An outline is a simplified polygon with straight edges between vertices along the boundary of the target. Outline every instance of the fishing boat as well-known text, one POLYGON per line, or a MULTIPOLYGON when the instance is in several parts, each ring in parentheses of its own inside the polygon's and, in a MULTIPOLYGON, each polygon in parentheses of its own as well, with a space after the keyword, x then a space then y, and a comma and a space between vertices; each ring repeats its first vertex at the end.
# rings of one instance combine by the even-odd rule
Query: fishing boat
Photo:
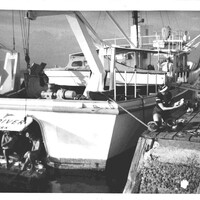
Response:
MULTIPOLYGON (((50 167, 71 170, 91 170, 102 171, 106 173, 106 178, 111 185, 123 175, 122 186, 125 182, 132 156, 140 134, 148 127, 146 123, 152 119, 152 111, 155 104, 155 96, 159 85, 174 82, 187 82, 188 74, 187 56, 190 52, 190 48, 185 48, 186 43, 182 37, 174 38, 169 29, 165 28, 163 38, 157 36, 153 46, 146 48, 129 39, 108 11, 108 15, 128 41, 128 46, 109 45, 101 40, 81 13, 76 11, 59 12, 47 11, 27 11, 27 20, 34 20, 38 17, 60 14, 65 15, 81 48, 82 52, 70 55, 69 64, 64 68, 45 69, 46 63, 30 65, 27 53, 27 71, 24 75, 24 83, 19 85, 19 58, 17 52, 9 52, 5 58, 4 71, 6 71, 7 77, 1 74, 0 103, 1 116, 0 123, 0 129, 13 131, 19 125, 23 125, 23 129, 31 125, 28 119, 32 119, 33 126, 41 135, 47 155, 45 160, 50 167), (161 64, 168 67, 164 72, 161 64), (100 44, 95 47, 94 39, 100 44), (123 167, 124 172, 119 174, 123 167), (5 81, 1 82, 4 76, 5 81), (126 163, 122 162, 127 158, 126 163)), ((171 87, 173 94, 177 99, 191 94, 190 90, 179 89, 171 87)), ((138 39, 138 23, 133 26, 134 38, 138 39)))

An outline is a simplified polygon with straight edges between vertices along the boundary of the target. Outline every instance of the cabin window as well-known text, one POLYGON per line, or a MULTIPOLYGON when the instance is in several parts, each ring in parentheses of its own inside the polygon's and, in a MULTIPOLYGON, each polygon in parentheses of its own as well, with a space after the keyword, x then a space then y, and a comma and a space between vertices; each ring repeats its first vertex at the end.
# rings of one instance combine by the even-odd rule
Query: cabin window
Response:
POLYGON ((75 61, 73 62, 72 63, 72 67, 81 67, 83 63, 81 62, 83 61, 75 61))

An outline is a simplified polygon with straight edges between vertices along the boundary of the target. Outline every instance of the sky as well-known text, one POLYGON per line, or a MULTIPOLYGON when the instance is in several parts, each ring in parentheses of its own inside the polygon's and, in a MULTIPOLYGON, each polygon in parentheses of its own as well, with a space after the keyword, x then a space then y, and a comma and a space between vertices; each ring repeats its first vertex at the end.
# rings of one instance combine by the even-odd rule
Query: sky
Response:
MULTIPOLYGON (((81 50, 70 28, 66 18, 64 15, 55 16, 41 17, 31 21, 30 24, 30 54, 31 62, 39 63, 43 62, 47 63, 47 67, 61 66, 63 67, 67 65, 68 59, 68 55, 81 50)), ((151 9, 144 10, 139 7, 139 16, 144 19, 144 24, 153 25, 154 29, 154 32, 160 32, 163 26, 170 26, 174 30, 179 30, 183 31, 188 30, 192 39, 200 33, 200 11, 195 9, 191 10, 183 10, 179 9, 175 10, 158 8, 151 7, 151 9)), ((22 68, 25 68, 24 54, 23 50, 22 33, 20 24, 19 11, 20 9, 14 8, 14 11, 8 7, 0 8, 0 43, 12 49, 13 47, 13 34, 15 39, 15 49, 20 52, 22 68), (14 20, 14 27, 13 24, 13 18, 14 20)), ((94 29, 102 39, 105 39, 119 37, 123 37, 122 35, 109 19, 104 10, 92 9, 86 10, 84 6, 82 12, 84 16, 90 23, 94 29)), ((128 36, 130 35, 130 27, 132 23, 131 13, 132 9, 126 9, 126 5, 124 10, 117 9, 110 11, 113 16, 123 29, 128 36)), ((199 59, 199 48, 193 52, 191 57, 194 62, 199 59)), ((42 6, 38 8, 42 8, 42 6)))

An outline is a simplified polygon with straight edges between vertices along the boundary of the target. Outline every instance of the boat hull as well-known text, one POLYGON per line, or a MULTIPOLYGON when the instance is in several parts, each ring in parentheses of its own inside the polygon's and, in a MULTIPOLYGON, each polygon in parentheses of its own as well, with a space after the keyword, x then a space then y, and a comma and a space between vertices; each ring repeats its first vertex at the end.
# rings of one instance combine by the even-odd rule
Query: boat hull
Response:
MULTIPOLYGON (((129 115, 120 110, 116 103, 110 102, 94 102, 90 101, 86 102, 76 101, 65 101, 30 99, 25 100, 23 99, 0 99, 1 116, 8 115, 27 115, 32 117, 39 125, 41 130, 47 153, 50 157, 58 162, 65 161, 69 159, 93 159, 106 160, 124 151, 131 146, 127 141, 130 141, 130 138, 134 138, 135 131, 139 132, 140 123, 139 123, 129 115)), ((142 104, 141 100, 136 100, 133 102, 129 102, 130 106, 137 117, 141 119, 142 117, 140 108, 138 106, 142 108, 142 104)))
POLYGON ((37 99, 10 99, 0 98, 0 104, 1 116, 8 115, 26 115, 30 116, 39 124, 47 153, 50 157, 60 161, 70 159, 94 159, 105 160, 118 155, 135 145, 140 134, 147 127, 140 123, 137 119, 144 121, 146 123, 152 119, 152 110, 155 104, 155 96, 152 97, 135 99, 121 102, 117 103, 109 101, 94 101, 72 100, 59 100, 37 99), (124 110, 132 113, 136 117, 134 118, 124 110))

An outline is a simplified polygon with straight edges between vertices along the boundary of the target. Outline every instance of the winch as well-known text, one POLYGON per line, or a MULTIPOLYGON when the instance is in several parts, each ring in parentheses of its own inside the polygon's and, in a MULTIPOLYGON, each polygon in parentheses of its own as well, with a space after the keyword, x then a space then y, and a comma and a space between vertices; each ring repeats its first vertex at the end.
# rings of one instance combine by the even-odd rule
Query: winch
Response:
POLYGON ((46 90, 48 91, 42 91, 41 93, 41 97, 45 99, 74 99, 76 95, 76 92, 71 90, 63 89, 58 89, 57 91, 50 89, 46 90))

